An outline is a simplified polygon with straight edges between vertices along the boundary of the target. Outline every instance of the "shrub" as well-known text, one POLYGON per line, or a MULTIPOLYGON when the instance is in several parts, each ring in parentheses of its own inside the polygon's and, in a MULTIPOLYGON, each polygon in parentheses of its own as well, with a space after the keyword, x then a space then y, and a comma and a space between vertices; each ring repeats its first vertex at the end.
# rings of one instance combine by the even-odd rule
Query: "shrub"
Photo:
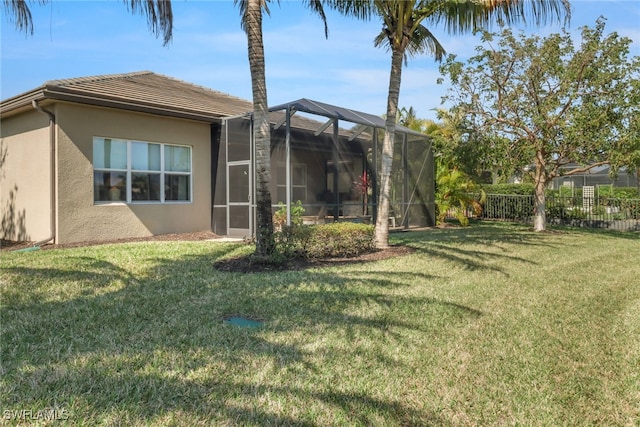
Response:
POLYGON ((568 216, 568 212, 565 203, 561 202, 550 204, 546 207, 546 212, 547 218, 555 218, 562 219, 568 216))
POLYGON ((374 249, 374 227, 370 225, 345 222, 336 222, 336 223, 313 225, 301 225, 283 226, 281 230, 275 234, 277 249, 281 256, 288 258, 303 257, 310 258, 351 257, 370 252, 374 249))
POLYGON ((475 183, 464 173, 456 169, 448 169, 445 167, 439 167, 437 175, 435 199, 436 205, 436 222, 439 224, 443 223, 448 215, 453 214, 458 220, 462 226, 467 226, 469 222, 467 216, 473 211, 474 216, 478 216, 482 213, 481 203, 483 202, 485 193, 481 190, 480 202, 472 194, 476 189, 475 183))
POLYGON ((635 187, 615 187, 612 189, 613 193, 612 196, 617 198, 626 199, 636 199, 640 198, 640 190, 635 187))
POLYGON ((281 257, 288 258, 305 257, 306 247, 312 234, 312 226, 308 226, 294 223, 292 226, 281 225, 278 231, 274 235, 277 251, 281 257))
POLYGON ((495 184, 493 185, 481 185, 482 189, 488 194, 528 195, 534 195, 534 184, 495 184))
MULTIPOLYGON (((285 226, 287 219, 287 206, 280 201, 278 205, 279 209, 273 214, 273 222, 276 230, 281 230, 285 226)), ((303 221, 302 217, 305 211, 301 201, 297 200, 294 204, 291 205, 291 223, 294 225, 302 225, 303 221)))
POLYGON ((360 224, 345 222, 337 222, 329 224, 323 224, 312 226, 312 232, 305 252, 307 257, 312 258, 339 257, 351 257, 359 255, 363 253, 370 252, 374 249, 374 225, 360 224))

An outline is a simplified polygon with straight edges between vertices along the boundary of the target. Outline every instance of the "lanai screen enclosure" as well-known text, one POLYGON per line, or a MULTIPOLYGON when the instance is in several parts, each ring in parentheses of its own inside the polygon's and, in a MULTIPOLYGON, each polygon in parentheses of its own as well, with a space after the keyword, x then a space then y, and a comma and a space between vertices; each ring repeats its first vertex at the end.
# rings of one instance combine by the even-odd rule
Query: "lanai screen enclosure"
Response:
MULTIPOLYGON (((274 212, 283 207, 287 208, 287 221, 291 221, 291 206, 299 201, 304 209, 303 219, 305 223, 322 223, 334 221, 375 222, 376 213, 381 152, 384 135, 384 120, 377 116, 306 99, 302 99, 271 108, 271 192, 274 212)), ((253 237, 255 220, 254 151, 251 128, 251 114, 239 117, 226 119, 220 127, 214 129, 213 166, 213 231, 218 234, 239 237, 253 237)), ((390 226, 404 228, 435 225, 434 179, 434 160, 430 142, 426 135, 398 125, 396 132, 396 146, 393 169, 390 226)))

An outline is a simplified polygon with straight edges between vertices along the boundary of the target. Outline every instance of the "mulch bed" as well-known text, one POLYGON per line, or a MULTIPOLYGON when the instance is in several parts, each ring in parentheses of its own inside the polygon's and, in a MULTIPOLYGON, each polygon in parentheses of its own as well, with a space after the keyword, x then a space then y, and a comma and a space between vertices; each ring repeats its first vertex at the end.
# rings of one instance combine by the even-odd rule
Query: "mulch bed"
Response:
MULTIPOLYGON (((390 246, 389 248, 368 253, 355 257, 343 258, 309 259, 299 258, 287 260, 276 264, 257 261, 252 256, 247 256, 219 261, 214 264, 218 270, 223 271, 248 273, 295 270, 302 270, 312 267, 333 266, 376 261, 405 255, 415 251, 411 248, 403 246, 390 246)), ((221 237, 210 231, 203 232, 168 234, 139 238, 134 238, 105 241, 82 242, 56 245, 48 244, 41 246, 40 250, 48 250, 94 246, 106 244, 157 241, 192 241, 213 240, 221 237)), ((0 247, 1 251, 9 251, 28 248, 33 246, 35 242, 17 242, 2 240, 0 247)))
POLYGON ((364 263, 392 258, 405 255, 414 252, 413 248, 402 246, 390 246, 389 248, 378 250, 353 257, 345 258, 334 258, 312 259, 300 258, 290 259, 277 263, 260 262, 249 256, 228 259, 216 262, 214 266, 221 271, 251 273, 281 271, 291 271, 304 270, 308 268, 312 268, 343 265, 364 263))

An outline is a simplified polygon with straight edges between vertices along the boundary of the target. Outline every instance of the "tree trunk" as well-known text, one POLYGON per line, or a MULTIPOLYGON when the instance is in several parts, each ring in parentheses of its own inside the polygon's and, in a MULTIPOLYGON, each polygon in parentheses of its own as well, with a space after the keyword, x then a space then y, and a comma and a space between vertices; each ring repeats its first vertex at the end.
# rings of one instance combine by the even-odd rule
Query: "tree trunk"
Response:
POLYGON ((498 171, 496 167, 492 168, 491 173, 492 185, 496 185, 499 184, 500 177, 498 171))
POLYGON ((391 178, 395 140, 395 136, 396 120, 401 80, 403 53, 400 49, 393 48, 389 87, 385 128, 385 133, 382 150, 381 162, 380 185, 380 192, 378 202, 378 207, 375 231, 375 242, 377 248, 384 248, 388 247, 390 198, 391 190, 391 178))
POLYGON ((262 12, 260 0, 248 0, 244 17, 248 43, 249 60, 252 84, 253 102, 253 137, 255 145, 256 202, 257 212, 256 237, 256 257, 266 257, 273 253, 275 246, 273 234, 273 226, 270 187, 271 178, 270 163, 270 132, 267 95, 265 76, 265 67, 262 28, 262 12))
POLYGON ((536 162, 534 196, 534 231, 546 231, 546 202, 545 191, 547 183, 546 165, 543 160, 544 158, 542 153, 538 152, 536 156, 537 157, 536 162))

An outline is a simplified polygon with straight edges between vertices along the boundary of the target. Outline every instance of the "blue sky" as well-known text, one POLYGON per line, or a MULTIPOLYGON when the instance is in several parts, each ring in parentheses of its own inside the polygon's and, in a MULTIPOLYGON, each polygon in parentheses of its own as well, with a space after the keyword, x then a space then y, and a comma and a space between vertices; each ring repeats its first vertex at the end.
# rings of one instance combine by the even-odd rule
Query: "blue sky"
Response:
MULTIPOLYGON (((239 13, 231 0, 206 1, 198 0, 174 0, 174 39, 166 48, 149 31, 144 17, 131 15, 121 1, 53 1, 46 5, 32 4, 35 32, 33 36, 18 33, 3 11, 1 37, 0 98, 5 99, 38 87, 48 80, 95 75, 149 70, 251 100, 251 91, 245 33, 241 30, 239 13)), ((275 105, 304 97, 380 115, 386 110, 390 54, 383 49, 373 47, 373 39, 381 27, 380 21, 360 22, 328 12, 329 38, 325 39, 321 20, 304 8, 299 1, 282 0, 280 5, 271 5, 271 17, 265 17, 264 29, 267 81, 269 104, 275 105)), ((633 40, 632 55, 640 55, 640 0, 574 0, 570 32, 578 36, 582 25, 592 26, 601 14, 607 18, 606 32, 616 32, 633 40)), ((400 106, 414 107, 421 118, 433 118, 446 88, 435 83, 439 75, 437 63, 430 57, 413 57, 403 71, 400 106)), ((442 28, 431 28, 449 53, 455 53, 461 58, 468 58, 479 41, 478 35, 450 36, 442 28)), ((529 27, 525 31, 546 34, 560 31, 560 26, 551 25, 541 28, 529 27)))

